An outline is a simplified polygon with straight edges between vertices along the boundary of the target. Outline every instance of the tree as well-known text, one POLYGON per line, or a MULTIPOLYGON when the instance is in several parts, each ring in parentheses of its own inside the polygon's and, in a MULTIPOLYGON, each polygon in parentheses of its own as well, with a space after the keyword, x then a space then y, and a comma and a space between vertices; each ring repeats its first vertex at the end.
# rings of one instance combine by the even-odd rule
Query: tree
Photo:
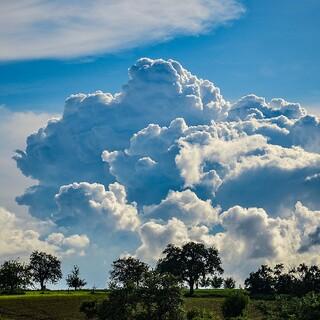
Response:
POLYGON ((46 287, 46 283, 49 282, 53 284, 59 281, 62 277, 61 267, 61 263, 58 258, 50 254, 44 252, 34 251, 30 257, 30 262, 29 266, 33 281, 40 284, 41 290, 44 291, 46 287))
POLYGON ((307 293, 312 291, 320 293, 320 269, 317 265, 308 266, 303 263, 298 266, 299 267, 293 268, 290 272, 290 274, 294 276, 294 293, 298 295, 303 295, 307 293))
POLYGON ((222 277, 217 276, 213 276, 210 282, 210 283, 213 288, 217 289, 221 287, 224 281, 222 277))
POLYGON ((137 286, 139 285, 143 278, 143 276, 149 269, 148 265, 138 259, 131 257, 119 259, 113 262, 112 266, 112 270, 110 273, 111 279, 111 283, 123 286, 127 286, 131 283, 137 286))
POLYGON ((4 262, 0 267, 0 291, 4 291, 12 294, 17 292, 26 288, 26 286, 30 284, 30 274, 28 268, 25 264, 21 263, 17 260, 10 260, 4 262))
POLYGON ((183 300, 181 288, 177 279, 173 276, 169 274, 161 274, 155 271, 145 271, 142 275, 137 284, 133 282, 126 282, 125 286, 121 283, 112 283, 107 299, 100 302, 92 303, 87 302, 82 305, 80 310, 86 314, 88 319, 89 317, 102 320, 183 320, 184 313, 182 307, 183 300))
POLYGON ((217 273, 222 275, 223 271, 221 264, 221 260, 218 253, 218 250, 214 248, 206 248, 202 243, 189 242, 182 246, 182 248, 169 244, 162 253, 166 256, 158 261, 157 270, 163 273, 170 273, 175 276, 186 282, 190 289, 190 295, 193 295, 194 291, 194 286, 202 280, 202 283, 206 281, 207 277, 213 276, 217 273))
POLYGON ((85 280, 80 278, 80 276, 79 267, 76 265, 75 264, 71 272, 67 277, 66 280, 68 287, 70 287, 74 288, 75 291, 80 288, 84 287, 86 285, 86 281, 85 280))
POLYGON ((250 291, 251 294, 270 294, 274 293, 274 280, 273 271, 269 266, 265 265, 261 265, 261 267, 255 272, 251 272, 249 276, 245 281, 245 285, 246 289, 250 291))
POLYGON ((181 319, 183 314, 182 309, 183 299, 179 282, 173 275, 166 273, 160 273, 156 271, 152 271, 145 274, 144 280, 139 291, 139 297, 144 305, 145 310, 144 312, 146 320, 157 320, 166 319, 170 320, 181 319))
POLYGON ((235 280, 231 277, 229 277, 225 279, 224 282, 224 288, 227 289, 234 289, 235 287, 235 280))
POLYGON ((295 282, 296 282, 292 272, 286 273, 284 273, 284 265, 282 264, 278 264, 274 267, 273 271, 274 277, 273 281, 274 285, 274 291, 278 294, 290 294, 294 292, 295 282))

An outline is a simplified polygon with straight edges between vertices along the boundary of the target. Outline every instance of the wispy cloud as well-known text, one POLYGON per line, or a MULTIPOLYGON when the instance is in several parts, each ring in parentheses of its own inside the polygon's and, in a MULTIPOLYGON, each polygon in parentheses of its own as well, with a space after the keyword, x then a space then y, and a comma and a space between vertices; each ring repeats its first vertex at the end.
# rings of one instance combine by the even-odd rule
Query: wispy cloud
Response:
POLYGON ((236 0, 190 0, 182 1, 160 0, 106 0, 81 1, 47 0, 23 0, 15 2, 0 1, 0 60, 8 60, 46 58, 66 58, 113 52, 120 50, 155 41, 163 41, 178 35, 203 33, 217 26, 239 17, 244 10, 243 6, 236 0))

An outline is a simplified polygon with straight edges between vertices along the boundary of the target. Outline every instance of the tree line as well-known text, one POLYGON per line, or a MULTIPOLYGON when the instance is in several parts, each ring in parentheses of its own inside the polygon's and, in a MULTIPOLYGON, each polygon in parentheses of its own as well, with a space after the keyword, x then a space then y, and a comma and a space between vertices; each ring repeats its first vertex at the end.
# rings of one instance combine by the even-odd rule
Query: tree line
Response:
MULTIPOLYGON (((8 294, 20 293, 21 292, 32 286, 39 285, 41 291, 46 290, 46 286, 48 283, 55 284, 62 278, 61 261, 56 257, 47 253, 38 251, 34 251, 30 256, 29 263, 20 262, 19 259, 5 261, 0 267, 0 292, 8 294)), ((78 266, 74 266, 72 271, 67 275, 66 280, 68 287, 72 287, 76 290, 85 286, 86 284, 85 280, 80 278, 79 268, 78 266)))
MULTIPOLYGON (((170 244, 163 250, 162 258, 158 260, 154 269, 138 259, 131 257, 120 259, 113 262, 110 277, 110 287, 116 282, 123 284, 133 283, 138 286, 142 276, 151 270, 160 274, 169 274, 179 281, 189 287, 189 295, 193 295, 195 289, 201 287, 210 288, 235 288, 235 281, 232 277, 222 278, 223 270, 218 250, 213 247, 205 247, 202 243, 189 242, 180 247, 170 244)), ((245 289, 251 294, 280 294, 303 295, 311 291, 320 293, 320 268, 315 265, 309 266, 302 264, 285 272, 284 264, 277 264, 274 268, 262 264, 257 271, 251 273, 245 281, 245 289)), ((21 262, 17 259, 6 261, 0 266, 0 292, 11 293, 22 291, 31 286, 39 285, 41 291, 45 290, 48 283, 54 284, 62 279, 61 262, 57 257, 44 252, 34 251, 30 256, 28 263, 21 262)), ((66 283, 69 288, 80 289, 86 285, 86 281, 80 277, 79 267, 75 265, 71 271, 66 277, 66 283)))
POLYGON ((285 271, 285 266, 282 264, 278 264, 273 268, 267 265, 263 265, 255 272, 251 272, 249 276, 245 281, 245 288, 252 294, 288 294, 298 296, 302 296, 310 292, 320 293, 320 269, 318 266, 314 265, 309 266, 303 263, 298 266, 285 271))

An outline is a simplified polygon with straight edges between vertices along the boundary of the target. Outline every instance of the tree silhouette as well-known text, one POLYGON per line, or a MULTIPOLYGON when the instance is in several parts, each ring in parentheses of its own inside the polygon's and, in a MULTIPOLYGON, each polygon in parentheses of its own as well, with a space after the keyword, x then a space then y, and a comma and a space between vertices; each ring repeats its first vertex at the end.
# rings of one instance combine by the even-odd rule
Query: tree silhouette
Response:
POLYGON ((60 260, 56 257, 50 254, 44 252, 34 251, 30 257, 30 262, 29 266, 33 281, 40 284, 41 291, 45 291, 46 286, 45 286, 47 282, 55 283, 59 281, 62 277, 61 264, 60 260))
POLYGON ((76 265, 75 264, 70 274, 69 273, 66 279, 66 280, 68 287, 74 288, 75 291, 80 288, 84 287, 86 285, 86 281, 85 280, 80 278, 80 276, 79 267, 76 265))
POLYGON ((21 263, 17 260, 10 260, 4 262, 0 267, 0 291, 4 291, 12 294, 20 290, 25 289, 26 286, 30 284, 30 275, 28 267, 25 264, 21 263))
POLYGON ((122 258, 117 260, 113 262, 112 267, 112 271, 110 272, 111 278, 111 282, 118 285, 122 286, 126 286, 130 283, 138 286, 143 278, 143 274, 147 272, 149 268, 147 264, 143 262, 138 259, 131 257, 126 258, 122 258))
POLYGON ((158 261, 157 269, 161 272, 166 272, 170 273, 184 281, 187 282, 190 290, 190 295, 193 295, 194 291, 194 286, 201 281, 205 283, 208 276, 213 276, 216 274, 222 274, 223 270, 221 266, 221 260, 217 249, 213 248, 206 248, 202 243, 189 242, 182 246, 182 248, 169 244, 162 253, 166 256, 158 261))

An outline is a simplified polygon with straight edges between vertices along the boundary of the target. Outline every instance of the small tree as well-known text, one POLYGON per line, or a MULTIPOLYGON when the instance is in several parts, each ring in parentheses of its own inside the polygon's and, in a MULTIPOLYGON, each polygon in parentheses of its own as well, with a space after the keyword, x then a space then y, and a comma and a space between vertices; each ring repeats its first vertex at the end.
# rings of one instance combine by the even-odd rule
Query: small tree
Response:
POLYGON ((69 288, 74 288, 75 291, 80 288, 84 287, 86 285, 86 281, 85 280, 80 278, 80 276, 79 267, 76 265, 75 264, 70 274, 67 275, 66 281, 69 288))
POLYGON ((194 286, 201 281, 201 282, 206 283, 207 276, 213 276, 217 273, 222 275, 223 271, 221 264, 221 260, 217 249, 213 248, 207 248, 201 243, 190 242, 185 244, 182 248, 169 244, 163 253, 166 256, 158 261, 157 269, 161 272, 170 273, 188 283, 190 290, 190 295, 192 295, 194 291, 194 286))
POLYGON ((142 280, 144 275, 149 269, 148 265, 138 259, 131 257, 123 258, 117 260, 113 262, 112 266, 112 270, 110 273, 111 279, 111 283, 121 286, 126 286, 130 284, 130 283, 138 286, 142 280))
POLYGON ((215 276, 211 279, 210 283, 213 288, 217 289, 221 287, 224 281, 222 277, 216 276, 215 276))
POLYGON ((0 267, 0 291, 4 291, 12 294, 17 292, 26 288, 26 286, 30 284, 30 274, 28 268, 25 264, 21 263, 17 260, 11 260, 9 261, 5 261, 0 267))
POLYGON ((225 279, 223 283, 224 283, 224 288, 227 289, 234 289, 235 287, 236 282, 235 281, 232 277, 229 277, 225 279))
POLYGON ((30 257, 30 262, 29 266, 33 281, 40 284, 41 291, 44 291, 46 287, 46 283, 49 282, 53 284, 57 282, 62 278, 61 265, 60 260, 56 257, 50 254, 44 252, 34 251, 30 257))

